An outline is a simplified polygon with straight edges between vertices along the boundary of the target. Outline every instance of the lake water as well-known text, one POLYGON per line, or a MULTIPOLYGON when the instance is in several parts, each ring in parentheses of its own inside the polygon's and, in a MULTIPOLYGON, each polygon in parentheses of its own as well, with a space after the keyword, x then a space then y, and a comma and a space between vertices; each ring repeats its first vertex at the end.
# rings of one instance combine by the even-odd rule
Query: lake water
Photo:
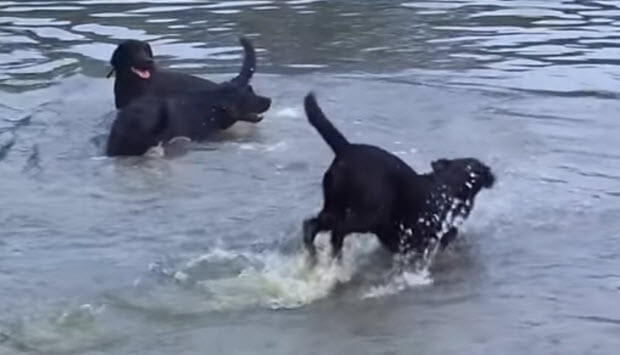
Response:
POLYGON ((37 1, 0 1, 0 354, 462 354, 617 354, 620 343, 620 2, 615 1, 526 0, 414 1, 259 1, 123 0, 37 1), (320 180, 333 155, 302 115, 302 97, 313 89, 326 112, 351 140, 379 145, 399 155, 418 171, 427 171, 431 160, 441 157, 476 156, 492 166, 499 180, 494 189, 482 192, 461 239, 426 270, 394 275, 390 258, 371 236, 348 237, 342 264, 320 263, 316 269, 308 268, 301 243, 301 220, 319 210, 322 200, 320 180), (253 88, 274 98, 272 107, 260 125, 239 125, 209 142, 193 145, 189 153, 172 159, 109 159, 102 157, 103 143, 114 115, 112 81, 105 79, 112 50, 121 39, 149 40, 161 65, 215 80, 229 79, 239 68, 242 54, 236 38, 244 33, 257 45, 259 66, 253 88))

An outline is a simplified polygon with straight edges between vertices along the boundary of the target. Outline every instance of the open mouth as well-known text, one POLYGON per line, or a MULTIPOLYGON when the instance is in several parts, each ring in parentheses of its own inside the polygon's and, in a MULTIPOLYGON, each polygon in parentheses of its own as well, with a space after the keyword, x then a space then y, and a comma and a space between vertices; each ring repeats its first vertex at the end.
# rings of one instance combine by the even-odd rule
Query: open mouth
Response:
POLYGON ((140 69, 135 67, 131 67, 131 71, 135 74, 138 75, 141 79, 145 79, 145 80, 150 78, 150 71, 147 69, 140 69))
POLYGON ((263 115, 261 115, 257 113, 249 113, 245 116, 245 120, 251 122, 259 122, 263 119, 263 115))

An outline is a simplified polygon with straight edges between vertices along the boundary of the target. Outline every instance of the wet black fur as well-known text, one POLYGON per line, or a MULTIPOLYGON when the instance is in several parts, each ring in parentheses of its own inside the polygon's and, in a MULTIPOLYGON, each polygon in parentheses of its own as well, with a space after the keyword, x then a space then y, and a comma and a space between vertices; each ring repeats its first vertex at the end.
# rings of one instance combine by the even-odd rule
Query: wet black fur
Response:
POLYGON ((192 140, 201 140, 206 138, 217 130, 225 129, 240 120, 255 122, 261 118, 257 115, 269 109, 270 100, 255 94, 249 86, 240 86, 233 83, 225 85, 220 85, 217 89, 200 92, 163 97, 145 96, 136 99, 127 106, 119 111, 113 124, 108 138, 106 154, 112 156, 142 155, 150 148, 161 143, 165 143, 176 137, 186 137, 192 140))
POLYGON ((432 240, 441 239, 441 245, 445 247, 457 234, 455 218, 467 218, 473 206, 474 198, 481 189, 492 187, 495 179, 489 167, 475 158, 441 159, 432 163, 432 173, 418 174, 398 157, 376 146, 350 143, 328 120, 319 107, 313 94, 305 97, 305 108, 308 119, 335 153, 335 158, 324 175, 323 182, 324 206, 318 215, 305 221, 303 226, 304 241, 311 254, 315 253, 314 240, 319 231, 330 231, 333 256, 340 255, 344 238, 351 233, 374 233, 388 250, 394 253, 424 252, 432 240))
MULTIPOLYGON (((127 105, 134 99, 145 95, 158 96, 208 90, 217 87, 218 83, 187 74, 163 69, 156 65, 151 47, 147 42, 136 40, 126 40, 119 44, 115 50, 110 61, 115 75, 114 91, 116 108, 121 108, 127 105), (150 79, 141 78, 130 69, 133 67, 150 71, 150 79)), ((244 48, 244 67, 255 67, 256 58, 254 49, 249 40, 241 37, 240 41, 244 48)))
MULTIPOLYGON (((250 84, 255 68, 255 55, 253 47, 247 39, 240 38, 246 54, 240 73, 232 80, 200 89, 196 86, 193 90, 163 93, 150 91, 134 98, 119 110, 108 139, 106 154, 110 156, 123 155, 140 155, 145 153, 149 148, 168 141, 172 138, 182 136, 195 140, 202 140, 217 130, 226 129, 238 121, 257 123, 262 119, 261 114, 269 109, 271 102, 270 98, 256 94, 250 84)), ((117 57, 115 52, 113 63, 117 57)))

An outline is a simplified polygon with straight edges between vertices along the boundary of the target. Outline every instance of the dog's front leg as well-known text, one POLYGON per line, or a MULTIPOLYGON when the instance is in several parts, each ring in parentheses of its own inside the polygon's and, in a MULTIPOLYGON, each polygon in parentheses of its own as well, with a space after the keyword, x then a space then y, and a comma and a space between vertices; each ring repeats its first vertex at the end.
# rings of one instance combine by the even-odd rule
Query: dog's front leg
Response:
POLYGON ((332 258, 339 259, 341 259, 342 255, 342 251, 344 239, 346 235, 342 229, 338 228, 333 231, 332 232, 331 238, 330 240, 332 248, 332 258))
POLYGON ((314 217, 306 220, 303 223, 303 238, 304 244, 306 248, 310 254, 310 256, 314 259, 316 255, 316 248, 314 245, 314 240, 316 236, 319 231, 319 227, 318 218, 314 217))
POLYGON ((458 234, 458 231, 456 227, 451 227, 440 239, 440 249, 443 250, 452 242, 455 240, 458 234))

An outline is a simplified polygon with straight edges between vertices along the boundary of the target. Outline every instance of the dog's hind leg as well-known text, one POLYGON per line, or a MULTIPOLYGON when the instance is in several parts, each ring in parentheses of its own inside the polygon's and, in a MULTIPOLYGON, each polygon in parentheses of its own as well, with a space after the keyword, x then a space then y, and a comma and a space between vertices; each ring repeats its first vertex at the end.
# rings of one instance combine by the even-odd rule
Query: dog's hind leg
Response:
POLYGON ((341 256, 344 239, 346 236, 352 233, 366 233, 370 232, 376 234, 377 228, 376 228, 384 218, 378 213, 371 215, 362 215, 349 214, 342 220, 335 224, 334 228, 332 230, 331 241, 333 257, 339 258, 341 256))
POLYGON ((341 218, 341 217, 335 215, 334 213, 328 212, 324 209, 319 213, 317 217, 312 218, 308 219, 303 222, 303 240, 306 247, 312 256, 314 257, 316 253, 316 249, 314 245, 314 241, 318 233, 322 231, 327 231, 332 230, 337 220, 341 218))
POLYGON ((335 258, 339 259, 341 258, 344 239, 347 234, 342 229, 338 228, 332 232, 331 238, 330 240, 332 248, 332 257, 335 258))
POLYGON ((330 230, 332 230, 333 225, 334 221, 334 216, 324 210, 319 213, 318 217, 310 218, 305 220, 302 227, 304 244, 306 248, 310 254, 313 258, 316 256, 316 248, 314 245, 314 240, 319 232, 330 230))
POLYGON ((314 245, 314 240, 316 235, 319 231, 318 220, 318 216, 313 218, 307 219, 303 222, 302 231, 303 229, 303 241, 306 248, 313 258, 316 254, 316 249, 314 245))

